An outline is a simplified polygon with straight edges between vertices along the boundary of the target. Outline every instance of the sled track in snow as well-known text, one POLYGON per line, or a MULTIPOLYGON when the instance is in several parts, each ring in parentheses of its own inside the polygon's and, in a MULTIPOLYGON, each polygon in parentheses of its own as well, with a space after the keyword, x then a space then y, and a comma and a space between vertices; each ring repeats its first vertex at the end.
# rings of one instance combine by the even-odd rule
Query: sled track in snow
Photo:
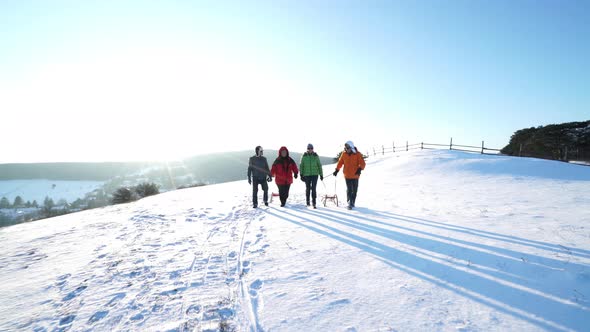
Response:
POLYGON ((239 253, 238 262, 239 288, 240 296, 242 305, 249 321, 249 330, 253 332, 264 331, 260 326, 258 317, 257 312, 257 305, 252 299, 249 292, 249 287, 245 284, 244 277, 245 274, 244 269, 244 260, 243 260, 246 243, 244 240, 245 239, 245 235, 252 221, 254 220, 255 216, 253 216, 246 225, 242 234, 239 253))

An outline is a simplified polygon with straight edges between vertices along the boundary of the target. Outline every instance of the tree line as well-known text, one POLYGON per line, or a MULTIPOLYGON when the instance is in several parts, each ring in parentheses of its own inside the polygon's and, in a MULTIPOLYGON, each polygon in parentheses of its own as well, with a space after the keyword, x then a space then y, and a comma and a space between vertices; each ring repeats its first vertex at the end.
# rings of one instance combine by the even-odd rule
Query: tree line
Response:
POLYGON ((590 161, 590 121, 574 122, 527 128, 518 130, 511 136, 509 144, 501 150, 501 153, 515 156, 532 157, 565 161, 575 160, 584 161, 590 161))
MULTIPOLYGON (((114 204, 119 204, 131 202, 146 197, 159 194, 159 186, 154 183, 149 183, 145 182, 132 187, 121 187, 115 190, 112 194, 108 195, 104 190, 98 189, 86 195, 86 198, 79 198, 69 204, 66 199, 59 199, 56 204, 53 199, 46 196, 41 206, 36 200, 25 202, 21 196, 17 196, 12 203, 5 197, 0 198, 0 226, 6 226, 22 222, 43 219, 94 208, 102 207, 114 204), (2 209, 8 210, 13 209, 28 209, 17 215, 12 215, 9 213, 3 213, 2 209)), ((200 186, 205 184, 195 184, 187 187, 200 186)))

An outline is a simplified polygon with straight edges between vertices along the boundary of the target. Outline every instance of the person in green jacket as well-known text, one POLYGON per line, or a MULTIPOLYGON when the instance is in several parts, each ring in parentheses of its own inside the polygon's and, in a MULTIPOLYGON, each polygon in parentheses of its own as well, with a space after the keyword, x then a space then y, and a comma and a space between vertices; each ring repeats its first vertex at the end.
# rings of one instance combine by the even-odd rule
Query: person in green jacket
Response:
POLYGON ((316 199, 317 195, 316 190, 318 180, 318 176, 323 182, 323 172, 321 162, 319 156, 314 152, 314 148, 311 143, 307 145, 307 152, 304 153, 301 158, 299 170, 300 170, 301 180, 305 182, 306 186, 306 200, 307 206, 310 206, 310 191, 312 200, 313 208, 316 208, 316 199))

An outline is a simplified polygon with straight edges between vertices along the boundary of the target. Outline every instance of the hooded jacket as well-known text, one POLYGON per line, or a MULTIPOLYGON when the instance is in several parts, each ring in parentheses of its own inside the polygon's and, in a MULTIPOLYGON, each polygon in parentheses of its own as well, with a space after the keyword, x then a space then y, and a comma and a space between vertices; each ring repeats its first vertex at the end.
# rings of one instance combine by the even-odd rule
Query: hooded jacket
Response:
POLYGON ((316 152, 306 152, 302 155, 299 168, 301 176, 316 176, 320 175, 323 176, 323 171, 320 159, 316 152))
POLYGON ((356 147, 354 145, 350 140, 346 144, 352 148, 350 153, 345 150, 342 153, 337 164, 336 169, 340 170, 343 165, 344 167, 343 174, 346 179, 359 179, 360 176, 356 174, 358 169, 364 170, 366 164, 361 153, 357 151, 356 147))
POLYGON ((275 179, 275 183, 278 185, 287 185, 293 183, 293 174, 298 174, 299 170, 294 160, 289 156, 289 152, 287 148, 283 146, 279 150, 277 159, 274 162, 271 169, 271 174, 275 179), (287 156, 283 158, 281 155, 282 150, 287 152, 287 156))

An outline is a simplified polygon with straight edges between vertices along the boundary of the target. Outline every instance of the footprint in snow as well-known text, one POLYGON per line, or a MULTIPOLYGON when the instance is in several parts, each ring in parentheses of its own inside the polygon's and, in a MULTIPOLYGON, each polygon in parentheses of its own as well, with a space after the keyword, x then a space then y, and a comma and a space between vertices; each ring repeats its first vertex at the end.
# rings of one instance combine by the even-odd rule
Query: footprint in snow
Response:
POLYGON ((130 318, 131 321, 140 321, 144 319, 144 315, 141 313, 139 313, 135 315, 130 318))
POLYGON ((98 311, 92 315, 88 321, 89 324, 91 324, 95 323, 99 321, 108 315, 109 311, 98 311))
POLYGON ((113 298, 107 303, 107 306, 112 307, 116 305, 121 299, 125 298, 126 294, 127 293, 116 293, 113 298))
POLYGON ((349 304, 352 302, 348 299, 340 299, 342 300, 337 300, 329 303, 328 306, 337 306, 349 304))
POLYGON ((71 315, 64 317, 60 319, 59 324, 59 326, 67 325, 71 324, 74 320, 76 316, 77 315, 71 315))
POLYGON ((199 314, 201 311, 202 310, 202 306, 197 304, 193 304, 189 306, 185 312, 186 312, 186 314, 190 316, 199 314))
POLYGON ((82 286, 80 286, 73 291, 67 294, 62 300, 64 302, 68 301, 76 297, 83 291, 88 287, 84 285, 82 286))
POLYGON ((250 288, 258 290, 262 288, 263 283, 260 279, 256 279, 255 281, 251 283, 250 288))
POLYGON ((263 284, 261 280, 258 279, 251 283, 249 289, 249 294, 253 297, 257 297, 258 293, 258 291, 262 288, 262 284, 263 284))

